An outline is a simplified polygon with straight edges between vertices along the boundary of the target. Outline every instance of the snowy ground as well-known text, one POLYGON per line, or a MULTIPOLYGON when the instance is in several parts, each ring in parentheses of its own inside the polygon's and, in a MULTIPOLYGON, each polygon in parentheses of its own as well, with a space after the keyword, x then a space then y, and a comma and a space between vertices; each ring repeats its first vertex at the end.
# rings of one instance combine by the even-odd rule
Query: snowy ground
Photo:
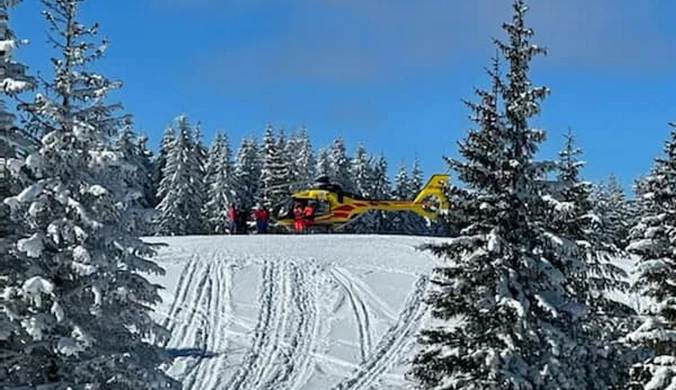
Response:
POLYGON ((428 285, 427 276, 437 260, 429 253, 416 250, 416 246, 433 239, 420 237, 331 235, 285 236, 280 235, 153 238, 148 241, 169 243, 155 260, 168 271, 165 276, 150 278, 166 287, 162 294, 164 302, 157 310, 157 318, 171 330, 173 336, 166 346, 177 357, 169 373, 183 381, 186 389, 239 389, 244 390, 271 389, 367 389, 378 386, 388 389, 407 389, 403 375, 406 359, 410 357, 415 334, 424 320, 425 311, 421 301, 428 285))
MULTIPOLYGON (((294 390, 399 389, 409 388, 403 376, 407 359, 412 356, 415 333, 426 320, 424 306, 421 301, 428 285, 427 275, 438 260, 429 253, 416 250, 417 245, 437 239, 405 236, 310 235, 306 236, 277 235, 261 236, 252 235, 163 238, 150 238, 148 241, 168 243, 155 260, 168 271, 165 276, 150 279, 166 287, 162 292, 164 303, 156 309, 157 318, 171 330, 172 336, 166 346, 176 357, 170 373, 183 381, 186 389, 294 390)), ((613 298, 633 304, 638 302, 634 296, 617 293, 613 298)), ((631 270, 632 261, 618 260, 624 269, 631 270)))

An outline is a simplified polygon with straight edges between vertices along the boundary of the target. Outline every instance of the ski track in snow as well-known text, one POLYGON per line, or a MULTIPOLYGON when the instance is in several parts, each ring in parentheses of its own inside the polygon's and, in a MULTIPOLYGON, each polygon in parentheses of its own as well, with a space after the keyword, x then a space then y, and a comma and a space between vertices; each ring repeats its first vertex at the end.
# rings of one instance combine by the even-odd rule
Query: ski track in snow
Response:
POLYGON ((227 246, 209 246, 205 248, 192 244, 188 257, 181 255, 185 265, 173 276, 178 279, 171 302, 162 322, 171 335, 164 348, 192 353, 177 358, 170 370, 186 389, 205 390, 217 389, 240 390, 320 390, 354 390, 382 386, 395 389, 405 384, 400 375, 391 373, 404 359, 426 312, 422 302, 429 280, 419 273, 403 272, 411 276, 396 282, 407 288, 414 279, 413 290, 408 294, 403 305, 395 309, 363 279, 353 274, 355 267, 334 261, 320 262, 305 255, 272 251, 265 255, 251 254, 245 248, 233 250, 227 246), (355 345, 348 340, 336 342, 326 339, 331 319, 331 295, 327 288, 351 303, 345 319, 356 321, 355 345), (330 347, 341 343, 356 349, 359 357, 353 357, 350 352, 334 355, 330 347), (384 320, 391 325, 387 330, 377 332, 373 325, 384 320), (252 284, 256 279, 260 282, 254 298, 252 284), (250 270, 235 273, 235 268, 242 265, 250 270), (326 372, 323 368, 327 363, 336 368, 326 372), (233 325, 245 330, 230 329, 233 325))
POLYGON ((359 336, 361 357, 362 361, 366 361, 371 352, 372 346, 372 341, 369 312, 366 305, 360 294, 358 294, 350 277, 346 273, 336 266, 330 271, 335 280, 341 285, 348 297, 355 314, 357 323, 359 336))
POLYGON ((405 305, 397 321, 384 335, 370 358, 359 367, 354 377, 347 379, 336 386, 333 390, 348 390, 367 389, 371 387, 385 371, 402 358, 406 348, 417 330, 420 322, 425 313, 422 301, 428 285, 428 279, 422 275, 416 283, 413 291, 409 296, 405 305))
POLYGON ((262 282, 259 299, 261 306, 252 347, 229 382, 222 388, 233 389, 299 389, 310 376, 314 361, 311 353, 315 345, 319 323, 316 293, 318 280, 313 276, 317 269, 311 264, 298 265, 288 260, 265 260, 263 268, 262 282), (310 275, 307 274, 306 268, 310 269, 310 275))

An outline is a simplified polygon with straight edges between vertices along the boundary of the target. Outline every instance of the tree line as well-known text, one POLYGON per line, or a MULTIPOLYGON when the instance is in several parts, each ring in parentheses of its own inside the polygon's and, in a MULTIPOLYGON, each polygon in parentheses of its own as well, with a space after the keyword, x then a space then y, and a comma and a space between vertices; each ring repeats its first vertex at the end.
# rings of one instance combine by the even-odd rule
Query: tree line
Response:
MULTIPOLYGON (((387 160, 384 155, 374 156, 369 154, 363 144, 359 144, 353 156, 349 155, 343 137, 337 137, 331 145, 315 151, 308 130, 304 126, 287 134, 284 128, 276 129, 268 122, 260 140, 254 135, 244 138, 235 152, 227 134, 218 130, 209 149, 204 145, 199 124, 192 124, 186 115, 181 115, 165 130, 157 158, 147 157, 142 167, 149 167, 136 185, 141 192, 146 192, 141 206, 148 211, 138 216, 136 224, 149 234, 165 235, 226 234, 228 225, 227 209, 231 203, 247 213, 259 205, 273 208, 287 201, 294 192, 310 188, 318 176, 327 176, 346 191, 360 194, 371 199, 413 199, 422 188, 425 180, 418 159, 414 159, 411 167, 401 164, 393 181, 389 177, 387 160)), ((403 212, 395 213, 371 212, 343 231, 369 233, 431 234, 434 230, 432 225, 418 216, 403 212)), ((135 155, 148 156, 148 151, 140 147, 135 155)))

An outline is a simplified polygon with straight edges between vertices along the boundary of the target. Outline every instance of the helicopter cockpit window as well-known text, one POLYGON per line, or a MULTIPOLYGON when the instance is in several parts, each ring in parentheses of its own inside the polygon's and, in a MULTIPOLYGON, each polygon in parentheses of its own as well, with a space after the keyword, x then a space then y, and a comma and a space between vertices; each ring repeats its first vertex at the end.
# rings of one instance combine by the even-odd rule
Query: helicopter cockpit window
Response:
POLYGON ((327 214, 331 212, 330 203, 329 201, 325 200, 317 200, 319 201, 315 201, 315 215, 319 216, 327 214))

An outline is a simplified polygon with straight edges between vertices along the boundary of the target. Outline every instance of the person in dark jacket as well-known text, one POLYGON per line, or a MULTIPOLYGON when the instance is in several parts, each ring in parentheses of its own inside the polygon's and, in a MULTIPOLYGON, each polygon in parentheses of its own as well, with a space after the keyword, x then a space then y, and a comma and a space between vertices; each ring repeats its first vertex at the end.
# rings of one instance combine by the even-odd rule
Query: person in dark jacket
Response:
POLYGON ((247 219, 248 215, 245 211, 246 210, 239 210, 237 215, 238 219, 238 233, 243 234, 248 234, 248 228, 247 224, 248 218, 247 219))

